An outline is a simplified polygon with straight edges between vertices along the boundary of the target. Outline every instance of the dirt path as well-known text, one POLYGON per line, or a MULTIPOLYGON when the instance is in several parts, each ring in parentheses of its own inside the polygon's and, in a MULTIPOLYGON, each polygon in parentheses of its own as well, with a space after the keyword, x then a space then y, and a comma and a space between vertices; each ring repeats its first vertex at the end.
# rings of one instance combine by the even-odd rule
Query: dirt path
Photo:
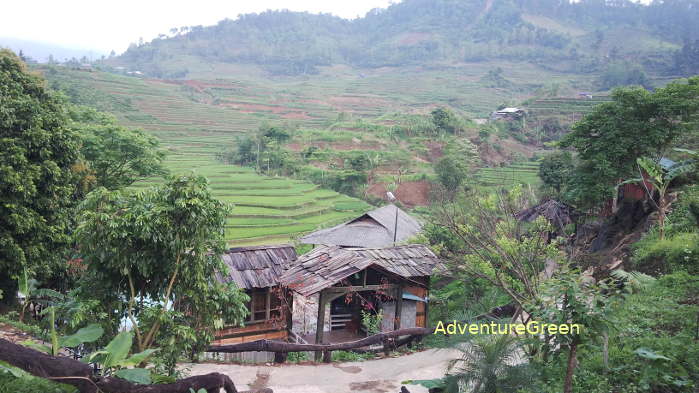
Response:
MULTIPOLYGON (((191 375, 198 375, 213 372, 219 372, 230 376, 239 390, 267 387, 278 393, 400 393, 401 382, 410 379, 429 379, 443 376, 449 360, 458 357, 459 352, 454 350, 428 350, 404 356, 360 362, 339 363, 316 365, 294 365, 272 366, 208 364, 191 364, 191 375)), ((426 393, 427 389, 414 385, 405 385, 411 393, 426 393)))

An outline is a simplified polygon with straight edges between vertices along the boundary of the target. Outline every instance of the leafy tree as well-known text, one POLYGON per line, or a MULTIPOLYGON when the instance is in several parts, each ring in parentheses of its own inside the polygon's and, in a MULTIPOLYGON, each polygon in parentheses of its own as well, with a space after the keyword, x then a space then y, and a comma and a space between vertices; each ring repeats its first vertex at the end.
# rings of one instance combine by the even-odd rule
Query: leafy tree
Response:
POLYGON ((129 186, 139 179, 157 175, 163 175, 167 173, 162 164, 165 154, 160 148, 158 139, 140 130, 127 128, 117 125, 115 117, 84 107, 74 107, 71 111, 71 117, 74 121, 72 128, 76 130, 82 139, 81 153, 95 179, 95 186, 113 190, 129 186))
POLYGON ((0 49, 0 135, 0 237, 0 282, 7 302, 14 299, 15 287, 14 279, 26 268, 40 276, 48 275, 57 267, 69 242, 70 209, 74 205, 75 175, 71 169, 79 159, 78 138, 68 127, 63 102, 45 89, 43 81, 38 77, 28 73, 25 67, 12 52, 0 49))
POLYGON ((432 121, 438 131, 443 132, 450 134, 454 134, 460 129, 459 120, 452 110, 448 108, 442 107, 438 107, 431 112, 432 121))
POLYGON ((511 192, 484 196, 474 192, 458 195, 454 202, 441 204, 435 207, 428 229, 439 232, 444 231, 450 235, 443 233, 434 237, 428 234, 428 238, 441 239, 445 242, 434 245, 448 262, 451 270, 456 274, 460 273, 481 279, 500 289, 510 297, 514 304, 523 309, 538 298, 544 278, 541 273, 547 265, 560 259, 560 252, 555 244, 544 241, 551 230, 551 226, 542 219, 526 225, 513 217, 527 205, 527 199, 519 188, 514 188, 511 192))
POLYGON ((568 152, 559 151, 559 152, 552 153, 543 158, 539 167, 538 174, 542 180, 544 185, 554 190, 556 197, 560 195, 563 188, 568 182, 574 167, 573 162, 572 155, 568 152))
POLYGON ((608 69, 601 75, 599 82, 601 89, 611 89, 618 86, 635 85, 642 86, 647 88, 650 87, 650 82, 645 73, 639 66, 626 63, 611 64, 608 69))
POLYGON ((246 295, 230 286, 218 283, 215 278, 217 274, 227 272, 219 257, 225 246, 223 238, 228 207, 212 197, 205 178, 183 176, 170 179, 166 184, 135 194, 124 194, 100 188, 90 193, 82 205, 78 219, 77 240, 87 268, 80 285, 82 296, 101 300, 103 309, 115 324, 126 316, 133 325, 139 352, 157 346, 165 349, 159 356, 163 358, 168 372, 174 372, 176 359, 181 355, 197 353, 203 350, 213 337, 213 332, 227 324, 239 324, 245 314, 246 295))
POLYGON ((276 126, 262 125, 259 129, 259 133, 264 137, 276 142, 277 144, 281 145, 288 141, 291 137, 288 131, 280 127, 276 126))
POLYGON ((462 187, 469 174, 469 167, 456 157, 455 156, 447 155, 440 159, 435 165, 434 169, 441 184, 450 192, 456 192, 462 187))
POLYGON ((579 162, 571 179, 571 200, 579 205, 592 206, 610 197, 616 184, 635 173, 636 160, 643 156, 659 159, 682 136, 692 133, 696 128, 696 122, 699 109, 699 77, 694 77, 684 81, 676 81, 652 93, 640 88, 617 88, 612 94, 613 101, 597 105, 593 111, 573 126, 573 131, 561 140, 561 147, 573 147, 578 151, 579 162))

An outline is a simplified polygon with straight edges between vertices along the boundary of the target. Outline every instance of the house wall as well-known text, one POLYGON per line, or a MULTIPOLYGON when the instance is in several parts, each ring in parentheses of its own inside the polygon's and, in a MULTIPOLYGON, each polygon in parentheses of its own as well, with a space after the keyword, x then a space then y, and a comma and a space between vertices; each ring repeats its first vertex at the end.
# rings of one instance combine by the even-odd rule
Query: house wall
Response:
MULTIPOLYGON (((217 331, 212 345, 223 345, 243 343, 262 339, 277 340, 284 340, 288 339, 287 320, 282 310, 282 315, 274 318, 269 311, 269 319, 254 322, 250 321, 246 321, 244 326, 229 326, 217 331)), ((269 293, 270 289, 265 289, 263 293, 269 293)))
MULTIPOLYGON (((417 302, 412 300, 403 299, 402 303, 401 318, 401 328, 405 328, 416 327, 417 302)), ((381 325, 381 332, 389 332, 394 330, 395 302, 391 301, 391 302, 382 303, 381 307, 383 315, 383 319, 381 325)))
MULTIPOLYGON (((302 335, 315 334, 318 315, 318 309, 319 293, 307 297, 294 293, 293 298, 292 327, 292 331, 298 335, 302 335)), ((325 312, 324 331, 329 333, 330 329, 330 305, 329 302, 326 306, 325 312)))

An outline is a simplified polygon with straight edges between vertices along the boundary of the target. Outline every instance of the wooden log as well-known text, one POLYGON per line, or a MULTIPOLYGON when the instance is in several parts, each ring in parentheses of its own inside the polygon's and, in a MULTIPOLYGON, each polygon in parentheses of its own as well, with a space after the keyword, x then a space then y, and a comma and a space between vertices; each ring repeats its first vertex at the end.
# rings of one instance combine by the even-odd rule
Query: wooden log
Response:
POLYGON ((232 353, 268 351, 271 352, 316 352, 342 350, 351 350, 376 344, 383 343, 385 338, 396 338, 402 336, 423 336, 434 333, 432 328, 407 328, 383 333, 379 333, 356 341, 333 344, 302 344, 290 343, 273 340, 259 340, 245 343, 219 346, 210 346, 206 352, 232 353))
POLYGON ((195 391, 203 389, 210 393, 217 392, 222 388, 227 393, 239 393, 232 381, 228 376, 218 373, 213 373, 185 378, 169 384, 149 385, 135 384, 119 378, 94 375, 92 367, 74 359, 60 356, 56 357, 16 344, 4 339, 0 339, 0 359, 33 375, 74 386, 82 393, 95 393, 99 391, 106 393, 190 393, 191 389, 195 391))

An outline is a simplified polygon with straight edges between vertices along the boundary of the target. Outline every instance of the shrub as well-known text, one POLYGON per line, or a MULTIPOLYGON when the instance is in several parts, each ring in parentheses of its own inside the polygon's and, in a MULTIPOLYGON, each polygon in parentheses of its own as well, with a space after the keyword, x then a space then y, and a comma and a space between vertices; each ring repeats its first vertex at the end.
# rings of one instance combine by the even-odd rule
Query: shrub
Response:
POLYGON ((654 236, 649 236, 638 242, 634 246, 634 254, 632 259, 635 269, 652 275, 665 274, 679 270, 685 270, 692 274, 699 274, 699 233, 679 233, 661 240, 654 236))

